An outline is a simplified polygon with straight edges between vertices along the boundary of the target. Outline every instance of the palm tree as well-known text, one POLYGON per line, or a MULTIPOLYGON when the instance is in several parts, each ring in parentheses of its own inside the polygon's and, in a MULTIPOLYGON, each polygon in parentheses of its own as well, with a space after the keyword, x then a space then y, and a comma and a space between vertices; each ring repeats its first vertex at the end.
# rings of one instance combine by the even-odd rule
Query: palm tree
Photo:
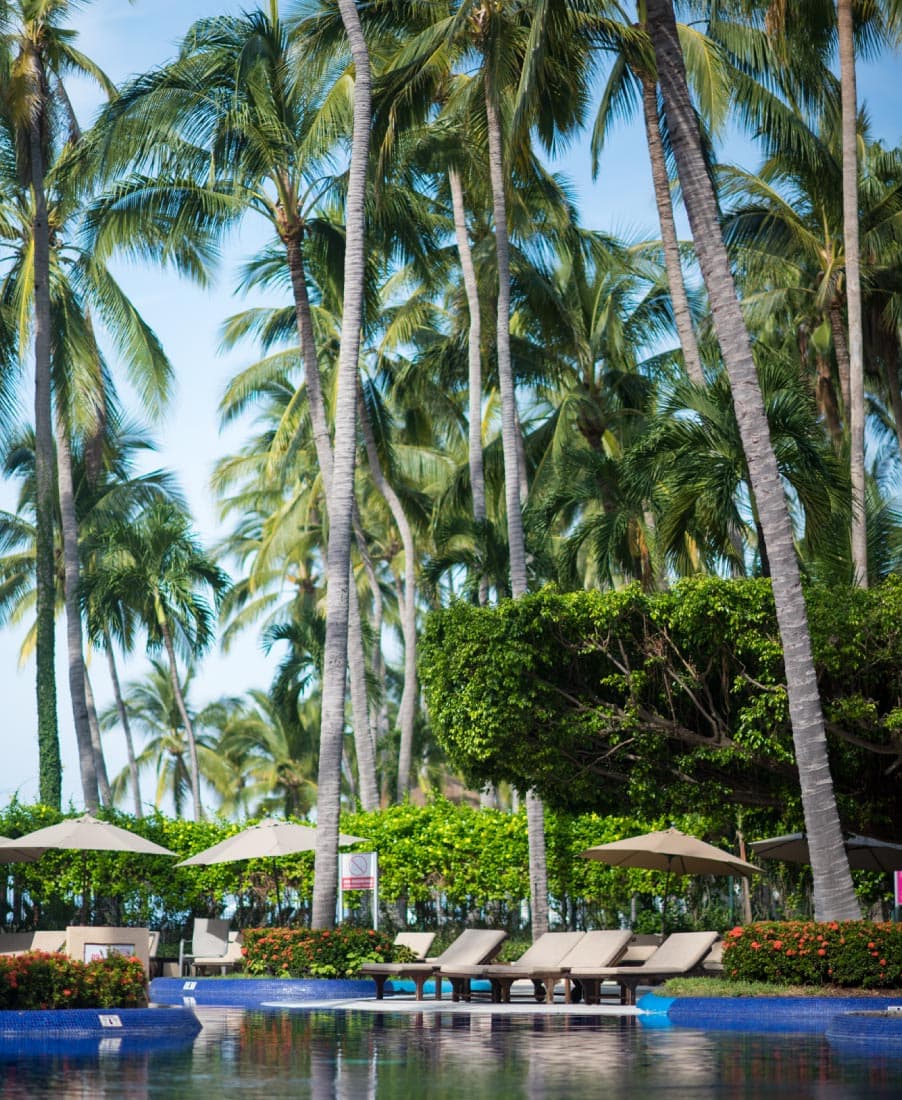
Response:
MULTIPOLYGON (((125 124, 146 123, 145 147, 166 146, 174 133, 185 132, 207 156, 206 173, 200 173, 195 188, 195 202, 213 191, 232 195, 232 205, 219 225, 220 230, 243 208, 263 215, 278 235, 284 272, 286 264, 294 300, 295 324, 304 360, 305 388, 318 462, 328 497, 332 475, 332 445, 308 282, 309 253, 318 253, 334 261, 344 247, 342 228, 321 213, 326 199, 340 192, 331 163, 347 110, 345 80, 330 95, 318 79, 297 81, 294 68, 303 63, 311 71, 311 63, 291 41, 273 0, 268 10, 198 21, 186 37, 180 57, 173 64, 140 79, 124 91, 107 116, 111 136, 125 124)), ((362 627, 356 593, 351 587, 349 611, 352 698, 363 804, 372 809, 377 801, 374 754, 367 722, 362 627)), ((269 278, 280 278, 274 253, 268 251, 259 264, 269 278)))
MULTIPOLYGON (((51 309, 51 229, 47 198, 47 176, 54 158, 53 138, 56 128, 51 82, 67 71, 81 72, 109 91, 110 85, 99 69, 73 47, 72 34, 60 25, 70 12, 69 0, 20 0, 6 4, 0 14, 0 33, 4 57, 5 116, 14 135, 12 144, 21 179, 27 180, 28 194, 29 286, 32 300, 31 331, 35 360, 34 420, 35 424, 37 625, 36 680, 41 801, 60 808, 61 782, 54 659, 55 587, 53 517, 56 512, 54 466, 55 459, 52 403, 51 360, 53 339, 51 309)), ((84 722, 78 721, 79 757, 87 805, 97 805, 97 785, 91 746, 84 722)), ((84 709, 83 676, 74 669, 69 679, 79 720, 84 709)))
POLYGON ((790 517, 771 442, 752 353, 719 224, 716 200, 705 166, 697 123, 690 102, 671 0, 648 0, 648 28, 654 45, 660 85, 685 204, 702 273, 710 300, 715 329, 729 377, 753 492, 770 562, 775 602, 783 647, 789 705, 814 882, 817 919, 858 919, 860 914, 845 853, 827 757, 825 733, 790 517))
MULTIPOLYGON (((166 798, 170 799, 176 817, 183 816, 187 799, 193 798, 191 751, 183 716, 185 711, 191 715, 192 726, 203 725, 203 716, 196 714, 189 700, 194 671, 190 664, 178 682, 178 698, 174 690, 169 668, 160 661, 151 658, 149 672, 143 679, 126 684, 122 700, 132 723, 147 739, 136 759, 138 772, 153 771, 156 776, 154 805, 159 809, 166 798)), ((233 778, 215 735, 199 734, 195 740, 201 776, 215 789, 226 787, 233 778)), ((128 766, 112 782, 114 800, 121 801, 131 780, 131 772, 128 766)), ((119 707, 113 706, 101 714, 100 720, 104 729, 112 729, 119 720, 119 707)))
MULTIPOLYGON (((301 703, 278 700, 267 692, 252 689, 246 699, 229 700, 223 707, 222 719, 215 723, 220 732, 219 747, 224 754, 236 762, 236 773, 242 776, 241 799, 251 807, 250 816, 268 816, 273 813, 304 818, 316 803, 315 773, 319 720, 318 701, 309 697, 301 703)), ((213 724, 215 704, 205 708, 204 716, 206 724, 213 724)), ((225 803, 222 810, 229 812, 230 807, 225 803)))
POLYGON ((187 514, 171 501, 155 501, 140 514, 108 527, 94 551, 94 563, 91 576, 85 579, 86 599, 102 606, 114 602, 124 605, 138 615, 147 635, 149 648, 164 647, 172 689, 188 745, 192 797, 195 820, 203 818, 197 748, 193 724, 181 690, 176 653, 177 644, 193 658, 200 656, 214 639, 214 611, 228 587, 227 575, 207 556, 194 537, 187 514))

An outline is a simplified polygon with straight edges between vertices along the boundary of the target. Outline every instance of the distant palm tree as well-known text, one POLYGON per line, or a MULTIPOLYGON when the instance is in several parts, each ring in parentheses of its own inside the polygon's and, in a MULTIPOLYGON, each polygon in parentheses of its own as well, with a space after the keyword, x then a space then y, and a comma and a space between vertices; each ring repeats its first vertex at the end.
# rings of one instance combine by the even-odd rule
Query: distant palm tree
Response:
MULTIPOLYGON (((135 761, 139 772, 152 771, 156 777, 154 805, 159 809, 166 799, 170 799, 176 817, 183 816, 187 800, 193 800, 192 751, 182 715, 189 712, 193 723, 202 724, 203 716, 196 714, 188 701, 195 672, 190 664, 179 681, 177 698, 169 668, 162 662, 152 658, 150 672, 142 679, 125 685, 123 701, 132 725, 145 736, 145 742, 135 761)), ((224 759, 215 734, 202 733, 196 736, 196 750, 201 776, 215 789, 225 787, 232 781, 228 761, 224 759)), ((131 772, 128 766, 111 781, 114 799, 120 803, 131 781, 131 772)), ((120 719, 118 707, 112 706, 100 715, 103 729, 112 729, 120 719)))
MULTIPOLYGON (((282 703, 267 692, 252 690, 247 697, 228 701, 227 705, 219 704, 223 714, 216 722, 220 749, 225 756, 234 761, 236 774, 241 776, 241 800, 250 810, 251 816, 267 816, 274 814, 304 817, 316 803, 316 783, 319 718, 318 699, 282 703)), ((204 708, 204 722, 213 725, 216 704, 204 708)), ((225 802, 221 810, 228 813, 231 807, 225 802)))
POLYGON ((215 611, 230 584, 226 575, 206 554, 194 536, 188 515, 171 501, 154 502, 140 514, 108 527, 92 549, 93 565, 91 576, 85 578, 86 599, 99 607, 122 605, 138 616, 147 634, 149 649, 162 647, 166 653, 172 689, 187 742, 193 806, 196 821, 203 817, 197 747, 193 724, 181 690, 176 652, 179 646, 191 659, 199 657, 215 639, 215 611))

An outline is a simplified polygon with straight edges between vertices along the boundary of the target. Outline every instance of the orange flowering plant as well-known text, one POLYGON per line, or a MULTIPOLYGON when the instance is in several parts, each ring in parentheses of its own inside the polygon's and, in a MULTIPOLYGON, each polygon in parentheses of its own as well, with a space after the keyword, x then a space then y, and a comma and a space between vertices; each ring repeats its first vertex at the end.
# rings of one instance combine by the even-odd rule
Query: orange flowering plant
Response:
POLYGON ((862 920, 841 922, 790 921, 786 922, 757 922, 732 929, 725 937, 723 956, 724 973, 727 977, 751 981, 765 981, 797 985, 835 985, 864 988, 902 988, 902 925, 885 922, 880 923, 862 920))
MULTIPOLYGON (((360 928, 339 928, 332 930, 273 928, 245 929, 243 933, 245 971, 251 974, 298 978, 350 978, 358 975, 361 966, 368 962, 402 961, 397 949, 393 949, 392 938, 384 933, 360 928)), ((404 949, 400 949, 406 959, 415 957, 404 949)))
POLYGON ((114 1008, 143 1007, 147 1005, 147 981, 143 965, 138 958, 115 955, 85 963, 61 953, 49 953, 36 951, 14 956, 0 956, 0 1009, 114 1008))

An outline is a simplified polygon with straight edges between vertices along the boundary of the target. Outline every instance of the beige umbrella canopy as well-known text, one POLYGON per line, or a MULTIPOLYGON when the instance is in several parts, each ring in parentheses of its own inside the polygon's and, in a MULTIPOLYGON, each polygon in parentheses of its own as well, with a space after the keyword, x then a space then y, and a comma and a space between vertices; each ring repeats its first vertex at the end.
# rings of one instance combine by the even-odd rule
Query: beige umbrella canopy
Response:
MULTIPOLYGON (((316 828, 275 819, 268 819, 249 827, 181 861, 176 866, 194 866, 260 858, 287 856, 314 850, 316 841, 316 828)), ((365 842, 366 838, 339 834, 339 846, 345 846, 365 842)))
POLYGON ((588 848, 580 854, 584 857, 614 866, 664 871, 666 875, 662 911, 662 930, 665 920, 670 875, 749 875, 761 872, 759 868, 723 850, 672 828, 588 848))
MULTIPOLYGON (((96 818, 88 813, 78 818, 70 818, 51 826, 44 827, 18 838, 0 840, 0 862, 29 862, 37 859, 47 851, 72 849, 85 852, 92 850, 139 854, 175 856, 175 852, 145 838, 113 824, 96 818)), ((83 867, 82 921, 84 921, 88 906, 88 870, 85 856, 83 867)))
MULTIPOLYGON (((253 859, 272 859, 273 882, 276 894, 279 919, 282 919, 282 904, 278 873, 278 857, 293 855, 316 849, 316 828, 276 819, 266 819, 239 832, 179 862, 176 866, 187 867, 253 859)), ((339 834, 339 847, 366 842, 366 838, 339 834)))
MULTIPOLYGON (((896 844, 848 833, 843 839, 850 867, 854 869, 887 872, 902 870, 902 845, 896 844)), ((808 840, 805 833, 795 833, 753 842, 750 847, 758 857, 796 863, 810 863, 808 840)))
POLYGON ((174 852, 145 838, 113 824, 96 818, 89 814, 85 814, 78 818, 65 820, 55 825, 45 827, 18 838, 0 840, 0 861, 28 861, 39 858, 45 851, 70 849, 87 850, 102 850, 142 854, 176 856, 174 852))
POLYGON ((0 863, 30 862, 39 858, 39 853, 32 852, 14 847, 16 841, 6 837, 0 837, 0 846, 8 846, 6 847, 0 847, 0 863))

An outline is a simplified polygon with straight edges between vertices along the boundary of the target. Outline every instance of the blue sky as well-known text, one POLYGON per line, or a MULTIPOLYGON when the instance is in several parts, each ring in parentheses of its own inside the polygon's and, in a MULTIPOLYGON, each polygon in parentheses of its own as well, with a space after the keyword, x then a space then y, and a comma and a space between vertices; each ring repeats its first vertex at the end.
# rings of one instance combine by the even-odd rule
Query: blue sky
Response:
MULTIPOLYGON (((155 328, 174 364, 178 387, 170 416, 155 432, 162 446, 157 462, 177 471, 205 540, 212 543, 219 531, 206 487, 213 462, 241 442, 240 429, 220 435, 216 408, 227 379, 254 356, 251 346, 223 357, 217 353, 219 327, 226 316, 244 307, 231 293, 230 269, 252 250, 262 227, 249 222, 225 253, 220 277, 211 289, 201 291, 171 274, 123 268, 120 276, 146 319, 155 328)), ((71 24, 79 31, 78 47, 117 81, 161 62, 174 53, 179 40, 194 19, 254 6, 213 0, 95 0, 78 11, 71 24)), ((585 225, 627 236, 656 234, 656 220, 645 148, 638 129, 622 126, 611 136, 597 181, 591 181, 585 140, 577 143, 556 164, 574 182, 585 225)), ((37 761, 33 662, 18 670, 17 655, 21 637, 13 630, 0 631, 0 664, 6 720, 6 764, 0 780, 0 800, 16 794, 25 802, 37 797, 37 761)), ((214 654, 206 659, 196 680, 194 702, 200 705, 221 695, 268 685, 274 663, 260 652, 256 639, 248 635, 227 658, 214 654)), ((863 66, 859 79, 859 98, 868 104, 874 133, 892 145, 902 137, 901 69, 897 58, 863 66)), ((63 662, 59 666, 61 739, 64 758, 64 799, 80 805, 80 789, 63 662)), ((104 661, 94 659, 91 670, 98 706, 112 701, 104 661)), ((108 733, 106 747, 111 774, 119 770, 125 761, 119 732, 108 733)), ((72 97, 83 122, 89 122, 96 96, 88 88, 76 88, 72 97)), ((141 675, 145 666, 139 661, 125 670, 125 677, 141 675)), ((152 793, 149 775, 144 781, 145 799, 152 793)), ((60 633, 57 650, 63 657, 63 637, 60 633)), ((3 489, 5 507, 11 506, 8 491, 3 489)), ((739 142, 730 150, 747 148, 739 142)))

